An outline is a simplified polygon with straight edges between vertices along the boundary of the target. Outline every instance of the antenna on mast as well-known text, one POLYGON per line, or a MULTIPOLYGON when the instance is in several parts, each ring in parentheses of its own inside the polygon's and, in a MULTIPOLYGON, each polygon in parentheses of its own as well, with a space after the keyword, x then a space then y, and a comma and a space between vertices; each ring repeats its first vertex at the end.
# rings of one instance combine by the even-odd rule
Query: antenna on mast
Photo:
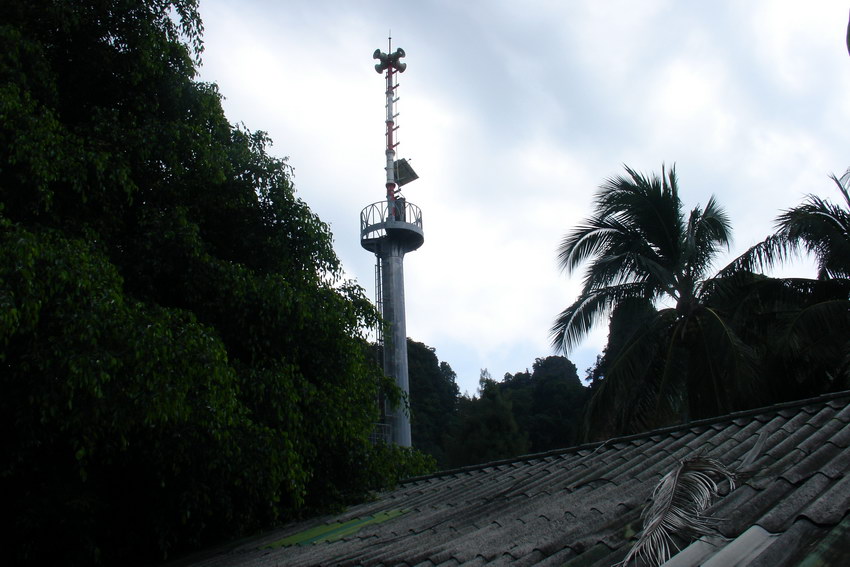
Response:
POLYGON ((398 115, 395 109, 395 104, 399 99, 396 93, 397 86, 396 73, 403 73, 407 67, 406 63, 399 61, 407 55, 402 48, 398 48, 393 52, 391 48, 391 35, 388 39, 388 53, 383 53, 377 48, 373 54, 373 59, 378 59, 379 63, 374 66, 378 73, 385 72, 386 78, 386 149, 385 153, 386 161, 386 196, 392 212, 397 213, 394 206, 398 189, 395 173, 395 149, 398 144, 393 138, 396 130, 395 119, 398 115))

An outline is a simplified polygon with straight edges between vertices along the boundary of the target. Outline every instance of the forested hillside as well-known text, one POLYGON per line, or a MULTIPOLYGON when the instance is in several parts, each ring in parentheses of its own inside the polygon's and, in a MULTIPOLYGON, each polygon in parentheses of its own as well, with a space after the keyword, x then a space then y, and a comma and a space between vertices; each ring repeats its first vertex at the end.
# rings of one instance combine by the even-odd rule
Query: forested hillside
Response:
POLYGON ((525 371, 505 375, 501 381, 494 380, 485 369, 482 373, 478 391, 474 396, 460 395, 455 379, 455 374, 448 363, 439 361, 434 349, 424 344, 408 340, 410 375, 413 444, 416 448, 433 456, 440 468, 452 468, 571 446, 579 441, 584 410, 589 397, 589 389, 583 386, 572 363, 564 357, 552 356, 534 361, 531 372, 525 371))

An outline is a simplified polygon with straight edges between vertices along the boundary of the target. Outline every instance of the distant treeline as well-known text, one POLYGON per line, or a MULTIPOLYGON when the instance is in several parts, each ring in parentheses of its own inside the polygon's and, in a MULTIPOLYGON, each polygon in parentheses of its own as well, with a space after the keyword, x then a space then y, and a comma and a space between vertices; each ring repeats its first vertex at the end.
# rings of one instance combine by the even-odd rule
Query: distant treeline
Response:
POLYGON ((579 440, 583 411, 591 391, 581 383, 574 364, 561 355, 535 359, 532 369, 505 375, 501 381, 494 380, 485 369, 481 374, 478 391, 474 396, 461 395, 456 382, 456 375, 448 363, 439 361, 433 348, 409 339, 410 401, 412 413, 412 431, 414 447, 433 456, 441 468, 452 468, 571 446, 579 440))

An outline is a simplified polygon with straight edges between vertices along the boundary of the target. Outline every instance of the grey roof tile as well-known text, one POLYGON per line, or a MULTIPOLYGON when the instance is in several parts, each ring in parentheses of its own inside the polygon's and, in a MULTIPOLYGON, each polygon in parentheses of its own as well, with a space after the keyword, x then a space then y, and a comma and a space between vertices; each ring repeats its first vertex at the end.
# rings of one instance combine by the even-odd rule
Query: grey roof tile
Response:
POLYGON ((850 444, 850 425, 840 421, 836 420, 837 423, 844 423, 844 426, 837 431, 835 435, 830 438, 830 442, 837 446, 841 448, 847 448, 850 444))
POLYGON ((786 452, 771 451, 762 459, 757 460, 754 466, 756 471, 760 471, 754 477, 751 483, 753 486, 762 487, 771 481, 771 479, 781 476, 784 472, 806 457, 806 453, 795 446, 789 445, 785 447, 786 452))
POLYGON ((828 442, 822 444, 813 452, 800 460, 781 474, 782 477, 792 483, 797 484, 817 473, 822 473, 833 479, 844 474, 845 467, 843 462, 848 460, 848 452, 837 450, 836 446, 828 442), (843 461, 839 459, 842 455, 845 457, 843 461))
POLYGON ((716 536, 704 536, 693 542, 683 549, 664 564, 664 567, 689 567, 695 565, 700 565, 706 560, 717 553, 719 549, 726 545, 730 540, 714 535, 716 536))
POLYGON ((767 547, 763 549, 758 555, 750 559, 749 567, 782 567, 786 565, 799 565, 799 557, 792 560, 790 556, 794 555, 794 551, 804 549, 813 536, 818 535, 823 531, 804 519, 796 521, 786 530, 773 539, 767 547))
POLYGON ((753 525, 738 537, 718 547, 716 553, 712 554, 708 559, 699 563, 704 567, 743 567, 749 565, 753 559, 763 552, 777 536, 768 532, 758 525, 753 525))
POLYGON ((730 436, 721 443, 711 452, 711 456, 720 459, 729 467, 736 467, 740 465, 749 454, 756 444, 758 439, 758 432, 751 434, 746 434, 740 431, 733 436, 730 436))
MULTIPOLYGON (((836 409, 840 410, 836 413, 835 418, 846 423, 850 423, 850 405, 845 404, 843 407, 839 407, 836 409)), ((831 404, 830 403, 831 407, 837 407, 831 404)))
POLYGON ((832 419, 821 424, 809 423, 817 430, 811 435, 800 443, 799 448, 808 453, 813 452, 822 446, 824 442, 832 438, 842 430, 850 426, 838 420, 832 419))
POLYGON ((811 538, 812 545, 809 551, 809 564, 818 562, 822 565, 844 565, 847 561, 847 557, 850 557, 850 516, 845 516, 843 520, 837 525, 833 527, 823 529, 824 533, 820 537, 816 536, 811 538))
POLYGON ((788 403, 574 448, 441 473, 410 481, 368 503, 354 506, 343 514, 291 525, 186 565, 204 566, 321 565, 611 565, 623 559, 641 527, 640 515, 659 479, 683 458, 703 453, 736 468, 755 447, 762 447, 748 474, 742 474, 737 488, 719 499, 707 512, 722 520, 712 546, 700 541, 689 546, 677 557, 679 564, 742 562, 746 564, 783 567, 815 550, 826 555, 840 548, 850 529, 850 485, 850 393, 838 393, 799 403, 788 403), (337 541, 268 549, 267 545, 312 527, 365 518, 400 508, 407 512, 366 526, 337 541))
MULTIPOLYGON (((823 466, 822 472, 831 478, 837 478, 850 473, 850 450, 846 449, 835 449, 833 453, 832 459, 823 466)), ((824 450, 828 450, 832 447, 831 443, 824 444, 824 450)))
POLYGON ((830 479, 822 474, 815 474, 800 486, 795 488, 789 492, 762 516, 757 523, 769 531, 774 532, 785 531, 797 516, 812 500, 817 499, 830 484, 830 479))
POLYGON ((782 430, 791 433, 780 440, 781 435, 777 434, 770 438, 769 437, 767 454, 773 457, 781 457, 788 454, 790 451, 799 449, 800 443, 817 432, 817 429, 805 422, 795 424, 794 428, 783 427, 782 430), (775 438, 778 442, 773 441, 775 438))
POLYGON ((804 515, 817 524, 822 525, 832 525, 840 522, 850 509, 850 476, 846 476, 828 486, 825 491, 816 498, 811 499, 803 512, 804 515))
POLYGON ((841 421, 839 420, 835 420, 835 412, 833 408, 825 406, 813 406, 818 409, 813 414, 809 421, 810 424, 816 427, 821 427, 833 421, 841 421))
MULTIPOLYGON (((779 502, 794 490, 794 486, 782 479, 778 479, 766 488, 752 492, 753 497, 745 500, 739 500, 737 507, 733 509, 720 503, 716 511, 717 515, 724 519, 718 528, 724 536, 732 538, 738 536, 761 517, 768 512, 779 502)), ((744 492, 743 487, 739 487, 723 500, 730 500, 740 492, 744 492)))

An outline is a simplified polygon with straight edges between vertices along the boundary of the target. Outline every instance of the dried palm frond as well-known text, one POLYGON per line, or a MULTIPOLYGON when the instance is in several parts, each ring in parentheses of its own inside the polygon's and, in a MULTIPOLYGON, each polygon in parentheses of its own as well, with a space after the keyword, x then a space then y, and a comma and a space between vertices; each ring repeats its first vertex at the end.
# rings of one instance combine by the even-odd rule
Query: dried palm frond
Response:
POLYGON ((677 467, 665 475, 653 491, 650 504, 642 514, 644 524, 642 534, 623 561, 617 565, 626 566, 634 559, 641 558, 649 565, 660 565, 671 558, 671 549, 679 549, 674 539, 674 535, 681 538, 692 539, 713 533, 717 520, 702 513, 718 494, 720 484, 727 481, 730 490, 734 488, 735 474, 715 459, 702 456, 697 456, 680 461, 677 467))

